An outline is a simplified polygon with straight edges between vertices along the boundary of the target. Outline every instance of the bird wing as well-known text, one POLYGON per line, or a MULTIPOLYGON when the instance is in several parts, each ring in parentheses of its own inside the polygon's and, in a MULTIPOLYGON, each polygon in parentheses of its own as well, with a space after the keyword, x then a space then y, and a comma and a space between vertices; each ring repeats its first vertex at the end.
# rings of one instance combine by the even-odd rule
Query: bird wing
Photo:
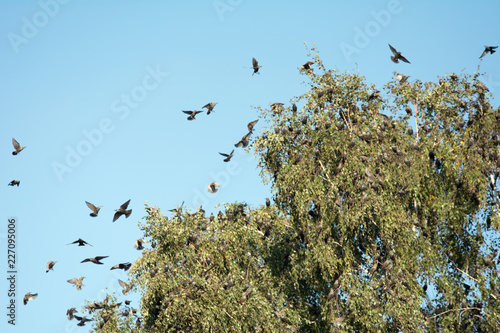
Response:
POLYGON ((94 258, 98 261, 102 260, 103 259, 109 257, 107 256, 97 256, 94 258))
POLYGON ((12 139, 12 143, 14 147, 16 150, 20 148, 20 144, 13 138, 12 139))
POLYGON ((192 111, 186 111, 182 110, 183 113, 190 114, 190 115, 194 112, 192 111))
POLYGON ((87 258, 82 261, 80 262, 82 263, 92 261, 91 259, 93 258, 87 258))
POLYGON ((121 287, 126 289, 127 288, 129 287, 129 284, 119 279, 118 281, 121 287))
POLYGON ((390 48, 394 55, 397 55, 398 51, 393 47, 389 44, 388 44, 390 48))
POLYGON ((66 281, 69 283, 73 284, 77 284, 79 280, 77 278, 73 278, 69 280, 66 281))
POLYGON ((204 111, 196 111, 195 109, 194 114, 195 115, 199 113, 202 113, 204 111))
POLYGON ((126 210, 130 202, 130 198, 129 200, 120 206, 120 208, 125 210, 125 208, 126 210))
POLYGON ((211 103, 209 103, 204 106, 201 108, 210 108, 211 107, 211 103))
POLYGON ((117 212, 114 214, 113 221, 114 223, 122 214, 123 213, 117 212))
POLYGON ((218 153, 221 155, 227 157, 229 157, 229 155, 224 153, 218 153))
POLYGON ((410 63, 404 56, 400 55, 399 58, 400 59, 404 62, 406 63, 410 63))
POLYGON ((258 61, 254 58, 252 58, 252 61, 253 67, 257 67, 258 65, 258 61))
POLYGON ((93 211, 95 212, 97 210, 96 206, 86 201, 85 202, 88 207, 89 208, 93 211))

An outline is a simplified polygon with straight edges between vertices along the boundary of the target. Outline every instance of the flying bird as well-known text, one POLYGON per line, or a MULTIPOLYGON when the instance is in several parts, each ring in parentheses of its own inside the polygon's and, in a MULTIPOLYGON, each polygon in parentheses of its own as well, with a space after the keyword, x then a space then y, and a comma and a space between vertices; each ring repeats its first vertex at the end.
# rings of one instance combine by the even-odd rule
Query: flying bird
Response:
POLYGON ((306 71, 311 69, 310 66, 316 63, 312 61, 307 61, 303 66, 302 64, 301 70, 306 70, 306 71))
POLYGON ((259 73, 258 72, 259 68, 263 67, 259 65, 258 66, 258 61, 254 58, 252 58, 252 66, 254 67, 252 67, 254 71, 252 75, 252 76, 256 73, 261 74, 259 73))
POLYGON ((122 293, 125 295, 129 292, 131 288, 130 284, 120 280, 120 278, 118 281, 121 287, 123 288, 122 293))
POLYGON ((84 246, 86 245, 93 246, 80 238, 79 239, 71 243, 70 243, 66 245, 70 245, 78 243, 78 246, 84 246))
POLYGON ((220 153, 219 154, 226 157, 223 161, 225 162, 229 162, 232 157, 233 157, 234 150, 234 148, 230 154, 220 153))
POLYGON ((74 278, 66 281, 69 283, 75 285, 77 290, 81 290, 81 287, 85 285, 82 284, 82 282, 85 277, 82 276, 81 278, 77 279, 78 278, 74 278))
POLYGON ((13 180, 7 185, 9 186, 13 186, 17 185, 17 187, 19 187, 20 181, 18 180, 13 180))
POLYGON ((56 263, 56 261, 49 261, 47 264, 46 274, 47 273, 49 272, 49 270, 53 270, 53 267, 56 263))
POLYGON ((102 206, 97 207, 94 205, 86 201, 85 200, 86 205, 92 210, 92 213, 90 213, 90 216, 95 217, 98 215, 99 211, 100 210, 102 206))
POLYGON ((80 326, 85 326, 85 323, 89 321, 93 321, 93 319, 87 319, 86 317, 82 317, 74 315, 74 318, 80 321, 77 325, 80 326))
POLYGON ((195 119, 195 117, 198 113, 202 113, 204 111, 196 111, 198 110, 190 111, 183 111, 185 110, 181 111, 185 113, 185 114, 189 114, 188 118, 187 119, 187 120, 191 120, 190 121, 195 119))
POLYGON ((116 212, 114 215, 113 222, 115 222, 121 215, 125 214, 125 217, 128 218, 132 212, 132 209, 128 210, 126 210, 130 202, 130 198, 129 200, 120 206, 120 208, 115 210, 116 212))
POLYGON ((216 183, 217 182, 213 182, 208 185, 208 192, 212 193, 216 193, 218 191, 218 187, 220 187, 220 184, 216 183))
POLYGON ((407 80, 410 76, 405 75, 401 74, 398 74, 395 78, 395 79, 400 82, 399 83, 400 85, 407 81, 407 80))
POLYGON ((371 93, 368 97, 368 101, 379 98, 380 96, 380 91, 377 90, 377 91, 371 93))
POLYGON ((15 150, 15 151, 12 152, 12 155, 16 155, 20 153, 22 150, 26 148, 26 146, 22 146, 22 148, 19 143, 13 138, 12 139, 12 143, 15 150))
POLYGON ((72 320, 74 317, 74 313, 78 312, 75 307, 68 309, 66 313, 67 317, 68 315, 68 320, 72 320))
POLYGON ((38 295, 37 293, 33 294, 32 295, 29 291, 24 297, 23 300, 23 304, 25 305, 30 301, 34 300, 38 295))
POLYGON ((202 107, 203 108, 207 108, 207 115, 209 115, 212 111, 213 113, 213 109, 217 103, 217 102, 213 103, 209 103, 202 107))
POLYGON ((499 47, 497 46, 485 46, 485 49, 482 54, 479 58, 480 59, 484 57, 488 52, 491 54, 495 53, 496 51, 495 49, 499 47))
POLYGON ((256 121, 252 121, 247 124, 248 129, 251 134, 253 131, 254 126, 255 126, 258 121, 259 120, 254 120, 256 121))
POLYGON ((283 108, 284 104, 282 103, 274 103, 270 105, 272 106, 271 107, 272 111, 276 112, 281 110, 283 108))
POLYGON ((95 264, 100 264, 102 265, 103 263, 99 261, 101 260, 108 257, 109 256, 97 256, 93 258, 87 258, 80 262, 82 263, 87 262, 91 262, 95 264))
POLYGON ((119 269, 124 269, 122 270, 126 271, 131 268, 131 263, 122 263, 118 264, 112 267, 110 270, 119 269))
POLYGON ((180 216, 182 214, 182 210, 184 202, 184 200, 179 208, 175 208, 168 211, 174 212, 175 214, 180 216))
POLYGON ((144 249, 143 244, 143 243, 147 243, 148 241, 143 238, 139 238, 141 239, 136 240, 134 246, 138 250, 142 250, 144 249))
POLYGON ((242 147, 244 148, 248 146, 250 137, 252 133, 250 132, 249 131, 236 145, 235 143, 235 147, 242 147))
POLYGON ((399 63, 399 60, 404 61, 402 62, 411 63, 403 56, 402 56, 401 52, 398 51, 393 47, 389 44, 389 46, 394 55, 392 57, 391 55, 391 60, 395 63, 399 63))

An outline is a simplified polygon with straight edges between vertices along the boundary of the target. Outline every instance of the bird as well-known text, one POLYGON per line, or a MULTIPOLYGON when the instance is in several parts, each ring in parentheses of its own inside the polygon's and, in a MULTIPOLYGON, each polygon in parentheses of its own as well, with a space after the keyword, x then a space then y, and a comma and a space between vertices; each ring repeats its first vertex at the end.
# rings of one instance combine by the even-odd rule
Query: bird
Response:
POLYGON ((91 212, 90 214, 91 217, 95 217, 99 214, 98 213, 102 206, 97 207, 94 205, 86 201, 85 200, 86 205, 92 210, 92 214, 91 212))
POLYGON ((284 104, 282 103, 274 103, 270 105, 272 106, 271 107, 272 111, 276 112, 282 109, 284 104))
POLYGON ((125 217, 128 218, 132 212, 132 209, 128 210, 126 210, 130 202, 130 198, 129 200, 120 206, 120 208, 115 210, 116 212, 114 215, 113 222, 115 222, 121 215, 125 214, 125 217))
POLYGON ((67 244, 68 245, 74 244, 78 243, 78 246, 84 246, 86 245, 93 246, 80 238, 79 239, 71 243, 67 244))
POLYGON ((242 147, 244 148, 248 146, 250 137, 252 133, 250 132, 249 131, 236 145, 235 143, 235 147, 242 147))
POLYGON ((102 264, 100 265, 104 264, 99 261, 101 260, 108 257, 109 256, 97 256, 93 258, 87 258, 80 262, 82 263, 87 262, 91 262, 95 264, 102 264))
POLYGON ((247 127, 250 133, 254 132, 253 131, 254 126, 255 126, 258 121, 258 118, 257 120, 249 122, 247 125, 247 127))
POLYGON ((76 288, 77 290, 81 290, 81 287, 85 285, 82 284, 82 282, 85 277, 82 276, 81 278, 77 279, 78 278, 74 278, 66 281, 68 282, 68 283, 76 285, 76 288))
POLYGON ((495 53, 496 51, 495 49, 499 47, 497 46, 486 46, 485 44, 485 49, 482 54, 479 58, 480 59, 484 57, 488 52, 491 54, 495 53))
POLYGON ((131 288, 130 284, 120 280, 120 278, 118 281, 121 287, 123 288, 122 292, 125 296, 131 288))
POLYGON ((217 102, 213 103, 209 103, 202 107, 203 108, 207 108, 207 115, 209 115, 212 111, 213 113, 213 109, 217 103, 217 102))
POLYGON ((252 66, 254 67, 252 67, 254 71, 252 75, 252 76, 256 73, 261 74, 259 73, 258 72, 259 68, 263 67, 259 65, 258 66, 258 61, 254 58, 252 58, 252 66))
POLYGON ((74 318, 80 321, 77 325, 80 326, 85 326, 85 323, 88 321, 93 321, 93 319, 87 319, 86 317, 82 317, 74 315, 74 318))
POLYGON ((29 291, 24 297, 23 300, 23 304, 25 305, 30 301, 34 300, 38 295, 38 293, 31 294, 29 291))
POLYGON ((118 264, 110 268, 112 269, 109 270, 118 269, 124 269, 122 270, 126 271, 130 268, 132 264, 130 263, 122 263, 118 264))
POLYGON ((190 111, 183 111, 185 110, 181 111, 185 113, 190 115, 188 116, 187 120, 191 120, 190 121, 195 119, 195 117, 198 113, 202 113, 204 111, 196 111, 198 110, 190 111))
POLYGON ((368 101, 379 98, 380 96, 380 91, 377 90, 377 91, 371 93, 368 97, 368 101))
POLYGON ((269 198, 266 198, 266 207, 270 207, 271 203, 269 198))
POLYGON ((7 185, 9 186, 13 186, 17 185, 17 187, 19 187, 20 181, 18 180, 13 180, 7 185))
POLYGON ((179 208, 170 209, 169 211, 176 213, 176 215, 180 216, 182 214, 182 210, 184 202, 184 200, 179 208))
POLYGON ((310 66, 316 63, 312 61, 307 61, 303 66, 302 64, 301 70, 306 70, 306 71, 311 69, 310 66))
POLYGON ((73 308, 68 309, 66 313, 67 317, 68 315, 68 320, 72 320, 74 317, 74 313, 78 312, 75 307, 71 307, 73 308))
POLYGON ((219 154, 226 157, 223 161, 225 162, 229 162, 232 157, 233 157, 234 150, 234 148, 230 154, 220 153, 219 151, 219 154))
POLYGON ((143 243, 147 243, 148 241, 143 238, 139 238, 141 239, 136 240, 134 246, 138 250, 142 250, 145 248, 141 245, 143 245, 143 243))
POLYGON ((15 150, 15 151, 12 152, 12 155, 16 155, 20 153, 22 150, 26 148, 26 146, 22 146, 22 148, 19 143, 13 138, 12 139, 12 143, 15 150))
POLYGON ((405 75, 401 74, 398 74, 395 78, 395 79, 400 82, 399 83, 400 85, 407 81, 407 80, 410 76, 405 75))
POLYGON ((391 55, 391 60, 395 63, 399 63, 399 60, 404 61, 402 62, 411 63, 403 56, 402 56, 401 52, 399 52, 393 47, 389 44, 388 44, 390 48, 394 55, 392 57, 391 55))
POLYGON ((49 272, 49 270, 53 270, 53 267, 56 263, 56 261, 49 261, 47 264, 46 274, 47 273, 49 272))
POLYGON ((218 187, 220 187, 220 184, 216 183, 217 182, 213 182, 208 185, 208 192, 212 193, 216 193, 218 191, 218 187))

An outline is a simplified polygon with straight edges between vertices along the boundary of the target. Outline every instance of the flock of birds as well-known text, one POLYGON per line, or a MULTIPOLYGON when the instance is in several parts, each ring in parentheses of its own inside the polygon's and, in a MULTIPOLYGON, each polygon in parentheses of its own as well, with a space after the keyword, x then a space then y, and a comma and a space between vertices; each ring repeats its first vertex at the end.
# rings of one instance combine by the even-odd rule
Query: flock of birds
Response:
MULTIPOLYGON (((248 133, 244 135, 240 141, 235 144, 235 147, 247 147, 254 127, 259 120, 255 120, 248 123, 248 133)), ((133 209, 127 210, 130 199, 114 211, 113 223, 123 215, 127 218, 131 215, 133 209)), ((78 326, 84 326, 85 323, 93 320, 74 315, 78 311, 74 307, 67 310, 67 315, 69 320, 76 319, 79 321, 78 326)), ((390 58, 395 63, 402 61, 406 63, 411 63, 402 54, 389 44, 389 47, 393 54, 390 58)), ((81 261, 81 263, 89 262, 103 266, 102 260, 109 256, 97 256, 92 258, 87 258, 81 261)), ((84 276, 77 278, 72 278, 66 282, 75 285, 77 290, 82 290, 84 276)), ((84 201, 91 211, 90 216, 97 217, 102 206, 96 206, 90 202, 84 201)), ((21 146, 13 137, 12 142, 14 150, 11 155, 17 155, 27 147, 21 146)), ((131 262, 117 264, 111 267, 110 270, 119 269, 126 271, 132 266, 131 262)), ((486 55, 495 53, 498 46, 486 46, 479 59, 481 59, 486 55)), ((34 300, 39 294, 29 292, 24 296, 23 303, 25 305, 30 301, 34 300)), ((189 115, 187 119, 190 121, 195 119, 196 115, 203 112, 198 110, 188 111, 182 110, 182 112, 189 115)), ((221 185, 215 182, 211 182, 208 186, 208 192, 212 193, 216 193, 221 185)), ((121 280, 118 280, 121 287, 123 288, 122 292, 125 296, 131 288, 130 284, 121 280)), ((134 247, 138 250, 144 250, 143 244, 149 242, 142 238, 135 241, 134 247)), ((253 71, 252 76, 259 73, 260 66, 255 58, 252 58, 252 67, 253 71)), ((102 302, 98 303, 94 303, 90 305, 91 310, 101 308, 108 303, 108 297, 102 302)), ((207 116, 214 111, 214 107, 219 103, 213 102, 207 104, 202 107, 207 109, 207 116)), ((66 245, 78 244, 78 246, 93 246, 79 237, 79 239, 66 245)), ((225 157, 224 162, 229 162, 234 155, 234 148, 229 154, 223 153, 218 153, 225 157)), ((395 79, 401 84, 407 81, 409 76, 398 74, 395 79)), ((273 103, 270 108, 274 111, 278 111, 283 107, 283 103, 273 103)), ((307 61, 300 69, 308 71, 315 62, 307 61)), ((52 270, 57 261, 49 261, 47 264, 46 273, 52 270)), ((370 94, 369 99, 374 99, 379 97, 380 91, 376 91, 370 94)), ((7 186, 20 186, 20 180, 12 180, 7 186)), ((182 210, 184 202, 179 208, 169 210, 177 214, 182 210)), ((134 311, 127 311, 137 317, 138 323, 142 318, 136 315, 134 311)), ((269 199, 266 197, 266 206, 270 205, 269 199)), ((130 301, 125 300, 125 305, 130 305, 130 301)), ((120 302, 112 306, 121 306, 120 302)), ((296 112, 296 104, 292 106, 296 112)), ((200 211, 204 213, 201 206, 200 211)))

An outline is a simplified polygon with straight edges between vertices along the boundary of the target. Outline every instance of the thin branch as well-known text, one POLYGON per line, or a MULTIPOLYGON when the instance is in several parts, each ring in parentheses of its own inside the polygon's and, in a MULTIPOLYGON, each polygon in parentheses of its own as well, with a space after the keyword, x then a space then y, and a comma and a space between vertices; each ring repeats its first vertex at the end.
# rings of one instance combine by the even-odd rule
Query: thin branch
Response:
POLYGON ((451 309, 443 312, 434 316, 427 318, 430 319, 437 318, 437 317, 450 312, 457 311, 461 311, 461 313, 466 312, 464 311, 474 310, 478 310, 484 313, 482 310, 482 309, 475 307, 469 307, 469 308, 451 309))
POLYGON ((243 226, 243 228, 256 232, 262 235, 263 237, 264 235, 264 233, 258 230, 253 229, 246 226, 243 226))

